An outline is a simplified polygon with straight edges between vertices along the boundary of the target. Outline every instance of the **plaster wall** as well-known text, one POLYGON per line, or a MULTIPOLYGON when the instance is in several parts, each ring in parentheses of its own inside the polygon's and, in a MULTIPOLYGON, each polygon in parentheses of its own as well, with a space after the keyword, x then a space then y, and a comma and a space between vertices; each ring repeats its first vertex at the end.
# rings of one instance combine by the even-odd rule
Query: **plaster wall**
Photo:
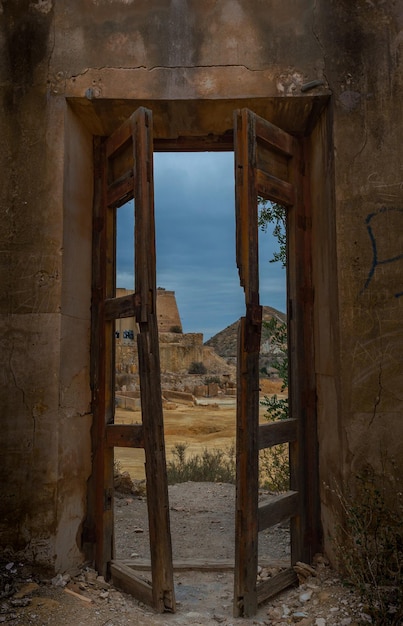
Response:
MULTIPOLYGON (((0 3, 1 167, 0 291, 2 384, 0 393, 2 446, 1 483, 1 542, 59 570, 80 559, 80 534, 85 515, 86 481, 90 471, 90 415, 89 362, 91 232, 91 136, 110 132, 141 103, 154 110, 156 136, 162 138, 223 133, 232 128, 232 109, 246 105, 289 131, 310 136, 315 296, 315 332, 321 485, 350 478, 368 459, 378 465, 382 449, 402 464, 402 382, 403 170, 401 110, 402 82, 403 2, 312 0, 221 0, 138 0, 20 0, 0 3), (326 96, 330 102, 320 116, 326 96)), ((326 548, 331 550, 331 533, 336 520, 333 502, 324 488, 322 493, 326 548)))

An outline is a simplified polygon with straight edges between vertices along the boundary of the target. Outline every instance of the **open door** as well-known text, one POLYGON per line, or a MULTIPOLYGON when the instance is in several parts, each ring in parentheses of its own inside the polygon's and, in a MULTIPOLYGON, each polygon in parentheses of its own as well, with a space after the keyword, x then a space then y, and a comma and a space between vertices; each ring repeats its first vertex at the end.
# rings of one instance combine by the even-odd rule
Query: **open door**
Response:
POLYGON ((244 289, 246 312, 241 321, 238 341, 237 376, 237 458, 234 598, 234 616, 253 617, 259 604, 298 580, 293 567, 298 561, 309 562, 320 547, 320 527, 318 485, 315 386, 313 359, 311 256, 309 202, 304 174, 302 142, 246 109, 235 111, 234 119, 237 255, 240 282, 244 289), (258 197, 276 202, 286 207, 288 252, 287 264, 289 371, 290 419, 259 426, 259 359, 262 313, 259 297, 258 246, 258 197), (276 524, 289 518, 291 527, 291 566, 257 586, 258 551, 258 532, 276 524), (289 441, 290 469, 290 490, 262 503, 258 502, 259 480, 259 450, 289 441))
POLYGON ((175 611, 175 604, 164 437, 157 320, 156 313, 156 264, 154 210, 152 113, 144 108, 139 108, 111 137, 95 139, 95 172, 93 242, 92 345, 92 376, 94 421, 93 432, 93 473, 95 485, 90 524, 96 569, 105 576, 112 577, 114 583, 140 600, 155 607, 158 612, 175 611), (152 584, 136 576, 133 570, 125 564, 114 561, 113 520, 113 488, 114 460, 113 449, 118 446, 141 447, 145 450, 152 584), (114 397, 115 373, 115 319, 134 316, 138 327, 137 335, 142 421, 139 425, 114 424, 115 401, 114 397), (133 197, 135 216, 135 292, 129 296, 116 298, 116 210, 133 197))

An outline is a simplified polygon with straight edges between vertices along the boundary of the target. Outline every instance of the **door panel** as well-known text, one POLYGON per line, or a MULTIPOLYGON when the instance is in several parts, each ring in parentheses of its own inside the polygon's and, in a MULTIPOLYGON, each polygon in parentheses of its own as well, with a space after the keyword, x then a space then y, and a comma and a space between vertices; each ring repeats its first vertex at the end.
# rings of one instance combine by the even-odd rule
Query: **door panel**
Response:
POLYGON ((312 337, 312 305, 301 301, 302 285, 311 287, 310 254, 310 232, 301 216, 307 212, 300 143, 293 137, 247 109, 241 109, 234 113, 236 199, 236 251, 240 280, 245 292, 245 315, 241 320, 238 342, 237 375, 237 445, 236 520, 234 594, 234 616, 254 616, 259 603, 297 581, 297 576, 292 566, 319 545, 316 532, 306 532, 318 527, 318 509, 307 516, 306 500, 318 501, 316 478, 317 473, 316 432, 316 412, 314 402, 306 407, 307 391, 314 388, 312 337), (258 207, 260 197, 283 205, 287 209, 288 269, 288 336, 290 360, 290 420, 259 425, 259 360, 262 314, 259 297, 258 234, 258 207), (291 565, 266 582, 257 585, 258 547, 258 533, 286 519, 291 519, 291 565), (289 443, 290 467, 290 490, 259 504, 259 450, 285 442, 289 443), (310 473, 304 456, 309 455, 310 473))
POLYGON ((154 210, 152 113, 141 107, 111 136, 103 141, 97 140, 95 152, 96 163, 94 217, 93 319, 92 373, 94 422, 93 437, 95 486, 95 561, 97 570, 105 576, 111 574, 115 584, 134 594, 139 600, 151 603, 159 611, 175 611, 172 558, 160 374, 158 331, 156 312, 156 264, 154 210), (130 567, 113 561, 113 447, 143 447, 145 452, 152 580, 152 585, 137 577, 130 567), (142 425, 128 425, 114 424, 115 352, 115 319, 133 316, 138 326, 137 340, 142 416, 142 425), (134 197, 134 257, 135 293, 116 298, 116 210, 134 197))

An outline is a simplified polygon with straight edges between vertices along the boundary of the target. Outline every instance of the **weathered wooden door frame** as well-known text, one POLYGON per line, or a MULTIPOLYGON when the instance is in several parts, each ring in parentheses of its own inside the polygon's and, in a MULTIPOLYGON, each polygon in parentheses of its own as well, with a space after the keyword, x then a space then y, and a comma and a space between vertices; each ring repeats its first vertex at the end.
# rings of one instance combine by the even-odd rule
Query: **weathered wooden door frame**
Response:
MULTIPOLYGON (((311 273, 311 229, 309 190, 304 173, 304 140, 295 138, 245 109, 236 112, 234 132, 237 227, 237 261, 242 285, 245 291, 246 315, 241 321, 238 360, 237 439, 237 484, 234 601, 234 615, 248 617, 256 612, 258 604, 297 580, 292 567, 258 588, 256 584, 258 531, 291 517, 291 561, 309 561, 321 545, 319 517, 315 379, 313 367, 313 291, 311 273), (290 420, 258 427, 259 371, 258 365, 261 325, 261 308, 259 300, 257 206, 258 195, 287 206, 288 276, 288 338, 290 349, 290 420), (263 506, 258 506, 258 450, 288 441, 290 448, 291 491, 263 506)), ((96 479, 94 516, 93 520, 96 569, 105 574, 112 572, 117 583, 160 610, 175 610, 167 488, 165 480, 155 480, 165 474, 161 393, 151 393, 151 388, 160 388, 158 337, 155 319, 155 254, 152 177, 152 129, 151 112, 141 109, 108 139, 97 139, 95 153, 94 248, 92 373, 94 408, 94 466, 96 479), (145 447, 148 493, 159 494, 149 501, 150 533, 156 540, 151 546, 153 581, 152 588, 137 578, 129 567, 113 562, 113 515, 111 503, 113 492, 113 446, 145 447), (113 319, 134 315, 139 325, 139 368, 144 374, 142 384, 142 404, 148 408, 142 426, 113 425, 113 319), (136 286, 134 296, 115 299, 115 209, 134 195, 136 199, 136 286), (159 450, 156 460, 151 450, 159 450), (99 253, 107 249, 105 258, 99 253)), ((208 149, 207 144, 191 141, 179 149, 208 149)), ((225 141, 226 148, 231 148, 231 141, 225 141)))
POLYGON ((105 576, 112 576, 113 582, 142 601, 155 607, 158 612, 175 611, 175 603, 163 421, 156 300, 156 266, 154 210, 152 112, 140 107, 128 120, 108 138, 96 138, 94 151, 95 169, 93 232, 92 354, 92 378, 94 423, 93 432, 93 469, 95 480, 95 495, 93 519, 96 569, 105 576), (113 529, 113 485, 114 463, 113 449, 118 446, 141 447, 145 449, 148 515, 150 542, 152 585, 137 576, 127 565, 114 561, 113 529), (142 425, 120 425, 114 423, 115 318, 135 317, 139 330, 137 335, 142 417, 142 425), (134 197, 135 225, 135 291, 133 295, 116 298, 116 210, 134 197))
POLYGON ((238 341, 237 418, 237 472, 234 593, 233 616, 253 617, 259 604, 298 580, 292 566, 298 561, 309 562, 321 546, 319 501, 315 382, 313 352, 313 292, 311 264, 311 221, 308 183, 304 173, 304 140, 295 138, 247 109, 235 111, 234 123, 236 196, 237 262, 241 284, 244 288, 246 312, 241 321, 238 341), (259 297, 258 240, 258 197, 282 204, 287 210, 287 271, 289 371, 289 419, 259 426, 259 359, 262 313, 259 297), (291 566, 267 581, 257 585, 258 548, 258 532, 276 524, 288 518, 291 526, 291 566), (290 491, 259 504, 259 450, 285 442, 289 443, 290 465, 290 491))

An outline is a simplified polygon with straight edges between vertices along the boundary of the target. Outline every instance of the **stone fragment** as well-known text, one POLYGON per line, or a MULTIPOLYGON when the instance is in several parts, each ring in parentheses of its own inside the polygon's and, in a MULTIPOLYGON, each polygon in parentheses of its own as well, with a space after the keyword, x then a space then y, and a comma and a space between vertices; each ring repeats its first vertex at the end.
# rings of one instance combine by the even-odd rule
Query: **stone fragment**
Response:
POLYGON ((88 569, 85 573, 85 578, 86 582, 91 583, 95 583, 97 579, 98 575, 96 571, 91 569, 88 569))
POLYGON ((299 611, 292 613, 292 618, 293 622, 298 623, 302 620, 307 617, 307 613, 299 611))
POLYGON ((313 590, 311 589, 309 590, 304 592, 299 595, 299 601, 302 603, 304 603, 308 601, 312 598, 313 592, 313 590))
POLYGON ((268 617, 272 620, 277 620, 281 619, 282 615, 282 612, 280 608, 276 607, 270 607, 267 612, 268 617))
POLYGON ((325 590, 321 590, 318 594, 318 598, 320 601, 321 602, 325 602, 331 598, 331 594, 330 592, 325 590))
POLYGON ((11 599, 10 604, 14 607, 25 607, 29 605, 31 601, 30 598, 26 597, 25 598, 13 599, 11 599))
POLYGON ((315 626, 326 626, 326 620, 324 618, 320 617, 321 618, 316 618, 315 622, 315 626))
POLYGON ((282 605, 282 617, 287 617, 290 613, 290 609, 286 605, 282 605))
POLYGON ((62 588, 66 586, 70 579, 69 575, 63 575, 59 573, 53 578, 51 580, 52 585, 56 587, 62 587, 62 588))
POLYGON ((96 584, 98 588, 100 588, 104 590, 108 590, 110 588, 110 584, 107 582, 105 580, 103 576, 98 576, 96 580, 96 584))

